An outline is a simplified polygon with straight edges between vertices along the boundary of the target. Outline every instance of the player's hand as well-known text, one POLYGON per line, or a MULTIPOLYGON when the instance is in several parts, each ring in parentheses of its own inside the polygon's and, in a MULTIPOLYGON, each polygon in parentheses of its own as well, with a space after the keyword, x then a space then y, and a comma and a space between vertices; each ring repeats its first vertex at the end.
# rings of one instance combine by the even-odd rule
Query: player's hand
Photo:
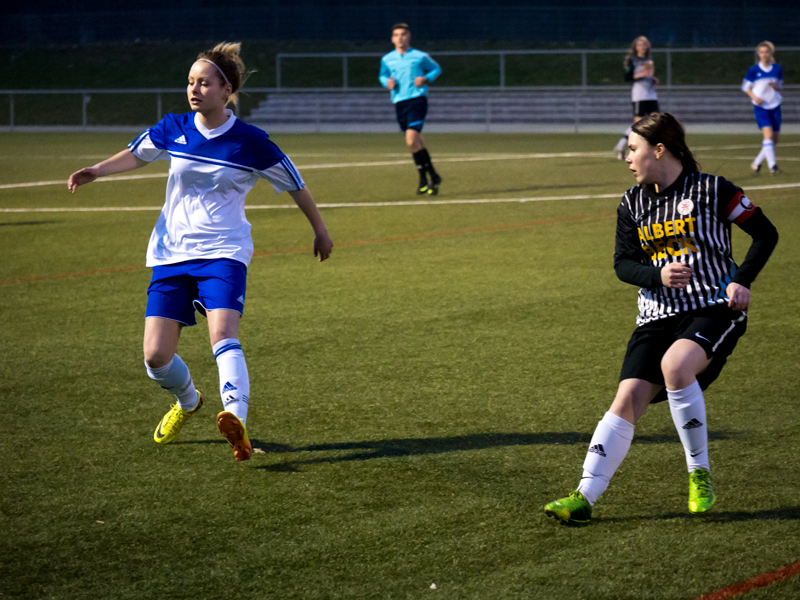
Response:
POLYGON ((426 77, 422 76, 417 76, 414 81, 416 87, 423 87, 428 81, 426 77))
POLYGON ((662 268, 661 273, 662 284, 666 287, 676 289, 682 289, 686 287, 690 281, 692 276, 692 269, 687 265, 683 263, 671 263, 662 268))
POLYGON ((397 84, 396 79, 392 78, 389 78, 387 84, 388 89, 390 90, 394 90, 397 84))
POLYGON ((658 85, 660 82, 659 78, 654 76, 652 77, 652 81, 654 85, 658 85))
POLYGON ((87 167, 89 168, 84 168, 74 173, 69 177, 68 184, 68 189, 70 193, 74 193, 79 186, 90 183, 96 180, 99 175, 99 170, 95 167, 87 167))
POLYGON ((757 96, 753 96, 753 101, 758 105, 760 105, 764 102, 763 98, 757 96))
POLYGON ((728 304, 729 307, 734 310, 743 311, 748 308, 751 296, 750 290, 746 286, 731 282, 726 288, 726 293, 729 299, 728 304))
POLYGON ((313 248, 314 248, 314 256, 317 257, 320 262, 325 260, 330 256, 333 247, 333 243, 326 230, 319 233, 315 236, 313 248))

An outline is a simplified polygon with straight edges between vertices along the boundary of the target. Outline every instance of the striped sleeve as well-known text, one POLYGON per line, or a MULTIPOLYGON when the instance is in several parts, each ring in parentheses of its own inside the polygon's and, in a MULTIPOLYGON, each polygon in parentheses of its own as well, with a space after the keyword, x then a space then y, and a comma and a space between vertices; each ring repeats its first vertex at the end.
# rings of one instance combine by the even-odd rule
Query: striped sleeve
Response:
POLYGON ((169 159, 169 155, 164 142, 164 120, 142 133, 128 145, 129 150, 138 158, 150 162, 169 159))
POLYGON ((275 190, 276 193, 287 191, 298 190, 304 188, 305 184, 299 172, 294 164, 288 156, 284 156, 279 162, 264 170, 255 171, 259 176, 268 180, 275 190))

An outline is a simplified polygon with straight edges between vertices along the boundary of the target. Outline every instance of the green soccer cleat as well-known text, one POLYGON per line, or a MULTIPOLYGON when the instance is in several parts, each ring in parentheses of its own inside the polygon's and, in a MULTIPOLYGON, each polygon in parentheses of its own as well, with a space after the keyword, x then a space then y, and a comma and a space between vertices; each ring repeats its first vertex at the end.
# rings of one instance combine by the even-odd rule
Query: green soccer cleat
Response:
POLYGON ((427 181, 423 182, 420 182, 417 191, 417 195, 423 195, 429 193, 431 188, 429 186, 427 181))
POLYGON ((430 195, 438 195, 439 190, 439 186, 442 182, 442 178, 437 174, 432 177, 431 183, 426 192, 430 195))
POLYGON ((688 506, 690 512, 695 513, 704 513, 708 511, 713 507, 716 497, 713 489, 712 478, 710 472, 704 469, 695 469, 690 475, 689 497, 688 506))
POLYGON ((217 425, 220 432, 227 440, 232 447, 234 452, 234 456, 237 461, 244 461, 249 459, 252 454, 252 447, 247 434, 245 426, 239 418, 231 412, 223 411, 217 415, 217 425))
POLYGON ((198 399, 195 408, 191 410, 183 410, 178 403, 173 404, 170 410, 162 419, 158 425, 154 433, 154 442, 161 444, 167 444, 173 442, 178 436, 186 420, 192 415, 199 411, 203 404, 203 399, 202 392, 197 392, 198 399))
POLYGON ((586 499, 580 492, 576 490, 567 497, 548 503, 544 508, 545 514, 557 520, 562 524, 572 526, 584 526, 590 524, 592 513, 592 507, 586 499))

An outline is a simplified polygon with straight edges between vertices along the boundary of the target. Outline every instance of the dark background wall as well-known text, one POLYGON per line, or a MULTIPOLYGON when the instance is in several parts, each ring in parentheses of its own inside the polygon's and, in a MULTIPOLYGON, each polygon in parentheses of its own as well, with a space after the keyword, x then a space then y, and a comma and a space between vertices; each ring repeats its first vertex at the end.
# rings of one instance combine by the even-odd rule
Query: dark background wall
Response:
POLYGON ((657 45, 735 46, 752 45, 765 38, 781 45, 797 45, 800 20, 800 3, 770 0, 705 0, 652 3, 626 1, 584 1, 518 2, 511 0, 492 2, 434 0, 430 1, 325 2, 310 0, 233 0, 226 2, 201 2, 140 0, 111 11, 109 1, 42 1, 7 4, 0 8, 0 46, 71 44, 118 41, 251 39, 372 41, 386 39, 389 26, 398 21, 410 22, 416 40, 512 40, 543 44, 565 42, 616 46, 644 33, 657 45))

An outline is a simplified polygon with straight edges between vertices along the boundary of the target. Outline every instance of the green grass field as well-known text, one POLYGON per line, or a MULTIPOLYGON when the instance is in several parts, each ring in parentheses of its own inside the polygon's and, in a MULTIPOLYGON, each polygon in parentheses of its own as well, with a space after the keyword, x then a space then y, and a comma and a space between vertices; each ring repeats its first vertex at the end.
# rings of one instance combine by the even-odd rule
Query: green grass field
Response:
MULTIPOLYGON (((213 424, 219 403, 217 372, 204 323, 184 331, 179 350, 208 401, 173 446, 156 446, 151 434, 172 399, 146 376, 140 350, 149 271, 141 267, 157 211, 0 212, 0 458, 0 595, 4 598, 101 599, 182 598, 321 599, 691 599, 800 561, 800 472, 797 418, 800 329, 800 223, 797 187, 758 187, 800 183, 800 136, 785 136, 777 151, 783 175, 754 177, 747 166, 761 144, 756 132, 747 136, 690 136, 705 171, 723 175, 741 185, 777 226, 782 240, 754 287, 749 327, 718 381, 707 392, 711 456, 718 500, 715 510, 702 518, 688 515, 684 454, 665 404, 654 406, 637 427, 635 442, 586 529, 561 528, 543 517, 542 505, 576 488, 591 432, 612 400, 625 345, 635 325, 636 289, 617 280, 612 267, 616 205, 634 179, 612 153, 612 135, 427 135, 428 146, 444 179, 440 200, 565 197, 561 200, 393 206, 412 200, 416 174, 399 135, 277 135, 272 137, 297 163, 319 204, 387 202, 389 206, 321 208, 336 246, 330 260, 320 264, 310 255, 311 229, 296 208, 250 209, 256 253, 249 270, 248 297, 241 333, 253 389, 248 428, 257 452, 249 462, 237 463, 213 424), (585 153, 533 158, 526 154, 585 153)), ((129 134, 5 134, 0 137, 0 208, 161 207, 165 178, 97 182, 70 196, 64 184, 12 188, 11 184, 56 181, 125 147, 129 134)), ((800 576, 748 593, 748 600, 800 598, 800 576)), ((250 205, 288 205, 292 200, 261 181, 248 198, 250 205)), ((735 230, 735 256, 742 260, 750 238, 735 230)), ((134 174, 165 173, 166 163, 158 163, 134 174)))

